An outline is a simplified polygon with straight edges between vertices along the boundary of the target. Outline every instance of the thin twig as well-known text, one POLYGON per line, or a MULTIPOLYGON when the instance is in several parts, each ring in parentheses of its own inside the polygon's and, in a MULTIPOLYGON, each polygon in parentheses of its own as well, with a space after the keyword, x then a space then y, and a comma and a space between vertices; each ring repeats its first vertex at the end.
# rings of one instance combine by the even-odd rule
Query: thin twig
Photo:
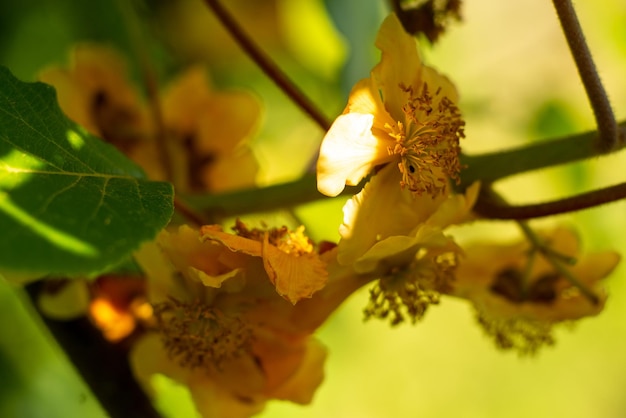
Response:
POLYGON ((168 140, 161 107, 159 85, 157 77, 151 61, 146 53, 146 43, 131 5, 128 1, 122 0, 118 0, 118 4, 122 15, 125 21, 131 43, 139 65, 145 90, 148 97, 148 101, 153 121, 155 125, 155 141, 157 148, 159 162, 163 169, 165 174, 165 178, 171 182, 174 178, 174 174, 169 155, 167 140, 168 140))
POLYGON ((566 38, 595 116, 598 132, 596 145, 602 152, 608 152, 616 148, 619 142, 623 142, 623 136, 617 124, 607 95, 597 72, 595 65, 571 0, 553 0, 554 5, 566 38))
POLYGON ((184 216, 188 220, 192 222, 197 226, 207 225, 211 222, 203 217, 203 216, 188 206, 186 202, 182 201, 180 197, 175 196, 174 201, 174 206, 177 212, 184 216))
POLYGON ((549 263, 553 266, 556 271, 578 289, 592 304, 597 305, 599 302, 599 297, 584 284, 567 269, 563 266, 561 260, 562 256, 542 242, 537 235, 526 222, 518 221, 518 224, 534 248, 542 254, 549 263))
POLYGON ((556 215, 587 209, 626 198, 626 183, 620 183, 620 184, 592 191, 549 202, 534 204, 515 206, 511 206, 498 202, 493 196, 494 191, 489 188, 482 188, 479 198, 474 208, 474 211, 485 218, 496 219, 523 220, 556 215))
POLYGON ((323 131, 327 131, 330 127, 331 123, 328 119, 319 109, 290 79, 275 63, 268 55, 264 53, 254 41, 249 37, 232 16, 221 4, 218 0, 205 0, 206 5, 211 8, 216 16, 240 46, 248 55, 262 70, 288 97, 317 123, 323 131))

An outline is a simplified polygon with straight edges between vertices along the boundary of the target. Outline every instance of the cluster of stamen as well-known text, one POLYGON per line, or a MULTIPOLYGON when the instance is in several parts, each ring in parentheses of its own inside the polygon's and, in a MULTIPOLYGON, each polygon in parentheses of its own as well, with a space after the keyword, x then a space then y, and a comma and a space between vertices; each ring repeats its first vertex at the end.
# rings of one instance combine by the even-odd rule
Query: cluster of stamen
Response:
POLYGON ((514 349, 521 355, 534 355, 542 346, 550 346, 554 345, 555 341, 552 334, 552 324, 548 322, 542 322, 533 320, 526 318, 495 318, 487 315, 483 312, 478 311, 477 316, 478 321, 487 334, 494 338, 497 347, 504 350, 514 349))
POLYGON ((249 229, 243 222, 238 219, 233 229, 237 235, 250 239, 262 242, 267 238, 269 244, 273 245, 285 253, 298 256, 312 253, 314 249, 313 243, 304 233, 304 227, 300 226, 294 231, 289 230, 285 225, 279 228, 260 229, 256 228, 249 229))
POLYGON ((370 299, 364 311, 366 321, 373 317, 384 320, 389 319, 393 327, 409 319, 414 324, 423 318, 429 306, 439 303, 441 293, 449 289, 456 263, 456 257, 451 254, 445 254, 432 259, 426 269, 424 265, 418 267, 414 265, 392 269, 387 275, 379 280, 370 291, 370 299))
POLYGON ((165 349, 170 357, 182 367, 191 368, 201 368, 209 370, 219 369, 224 362, 236 358, 249 351, 253 337, 251 329, 242 321, 238 318, 226 315, 218 310, 198 301, 192 303, 182 302, 170 297, 170 300, 154 305, 154 312, 165 349))
POLYGON ((402 174, 401 187, 405 187, 418 195, 425 193, 434 196, 445 193, 449 180, 459 182, 459 173, 461 168, 459 159, 460 149, 459 141, 464 135, 464 122, 456 105, 446 96, 441 97, 441 88, 435 91, 434 96, 430 94, 427 83, 423 83, 421 92, 414 91, 413 87, 403 85, 399 86, 408 97, 407 102, 403 107, 405 121, 397 121, 394 125, 385 125, 389 135, 396 141, 393 146, 388 147, 389 154, 400 156, 400 161, 398 166, 402 174))

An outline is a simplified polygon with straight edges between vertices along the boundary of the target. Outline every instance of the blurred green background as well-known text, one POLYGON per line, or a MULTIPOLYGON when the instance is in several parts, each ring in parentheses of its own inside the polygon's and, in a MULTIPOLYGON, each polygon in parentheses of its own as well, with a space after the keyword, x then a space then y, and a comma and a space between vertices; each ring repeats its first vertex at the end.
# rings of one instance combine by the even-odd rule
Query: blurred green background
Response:
MULTIPOLYGON (((603 314, 557 331, 557 347, 544 349, 536 358, 520 358, 514 353, 498 352, 475 323, 469 304, 445 298, 440 306, 432 308, 422 324, 391 329, 386 323, 362 322, 362 312, 367 300, 366 288, 354 295, 318 333, 329 349, 325 380, 310 407, 271 401, 262 417, 512 417, 626 417, 626 272, 622 265, 607 281, 611 294, 603 314)), ((461 106, 467 122, 464 150, 470 153, 506 148, 573 132, 593 129, 593 118, 550 2, 543 0, 516 2, 476 0, 464 2, 463 24, 454 24, 436 47, 421 43, 425 60, 453 79, 462 95, 461 106)), ((309 166, 323 133, 283 96, 229 39, 199 0, 150 0, 138 9, 145 36, 144 45, 163 81, 191 62, 205 61, 218 88, 248 89, 261 98, 265 111, 263 125, 252 145, 263 166, 258 182, 264 185, 296 178, 309 166)), ((386 3, 374 0, 238 0, 227 3, 250 32, 330 118, 342 111, 351 84, 368 73, 378 56, 372 42, 386 11, 386 3)), ((102 417, 99 405, 40 323, 21 292, 0 281, 0 417, 102 417)), ((24 80, 34 80, 38 71, 48 64, 66 65, 68 51, 74 43, 88 40, 112 43, 134 58, 119 2, 66 0, 13 0, 0 2, 0 62, 24 80)), ((626 118, 626 4, 620 0, 576 3, 590 46, 619 120, 626 118)), ((497 187, 513 202, 535 202, 623 181, 626 158, 623 153, 504 181, 497 187)), ((588 250, 626 249, 626 203, 621 202, 571 215, 535 222, 535 226, 562 222, 579 227, 588 250)), ((297 213, 316 239, 336 239, 344 199, 332 199, 298 208, 297 213)), ((185 393, 162 378, 156 381, 162 393, 159 405, 176 417, 194 416, 185 393)), ((507 223, 482 223, 453 231, 462 243, 480 238, 507 238, 517 231, 507 223)), ((138 81, 135 60, 128 58, 138 81)))

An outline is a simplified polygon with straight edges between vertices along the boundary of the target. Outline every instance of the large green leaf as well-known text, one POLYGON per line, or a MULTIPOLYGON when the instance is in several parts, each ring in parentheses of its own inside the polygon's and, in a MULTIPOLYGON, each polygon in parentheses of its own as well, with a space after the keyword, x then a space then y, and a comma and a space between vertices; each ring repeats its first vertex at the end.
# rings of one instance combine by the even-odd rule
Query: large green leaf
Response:
POLYGON ((173 189, 170 183, 148 181, 141 169, 112 146, 91 135, 67 118, 58 107, 54 88, 42 83, 26 83, 16 79, 6 68, 0 66, 0 235, 0 270, 28 276, 47 275, 93 275, 121 262, 144 241, 152 239, 168 222, 173 212, 173 189))

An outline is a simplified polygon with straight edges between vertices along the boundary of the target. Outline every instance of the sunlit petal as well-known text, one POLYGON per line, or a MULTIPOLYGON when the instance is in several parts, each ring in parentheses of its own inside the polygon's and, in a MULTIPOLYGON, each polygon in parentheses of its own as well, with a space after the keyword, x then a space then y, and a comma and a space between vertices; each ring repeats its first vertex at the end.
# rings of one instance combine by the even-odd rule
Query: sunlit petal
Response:
POLYGON ((374 116, 370 114, 349 113, 338 117, 333 124, 323 140, 317 165, 317 171, 318 189, 324 194, 331 196, 336 196, 344 189, 345 185, 356 185, 377 165, 391 160, 387 149, 388 144, 381 141, 372 134, 372 128, 374 116))

